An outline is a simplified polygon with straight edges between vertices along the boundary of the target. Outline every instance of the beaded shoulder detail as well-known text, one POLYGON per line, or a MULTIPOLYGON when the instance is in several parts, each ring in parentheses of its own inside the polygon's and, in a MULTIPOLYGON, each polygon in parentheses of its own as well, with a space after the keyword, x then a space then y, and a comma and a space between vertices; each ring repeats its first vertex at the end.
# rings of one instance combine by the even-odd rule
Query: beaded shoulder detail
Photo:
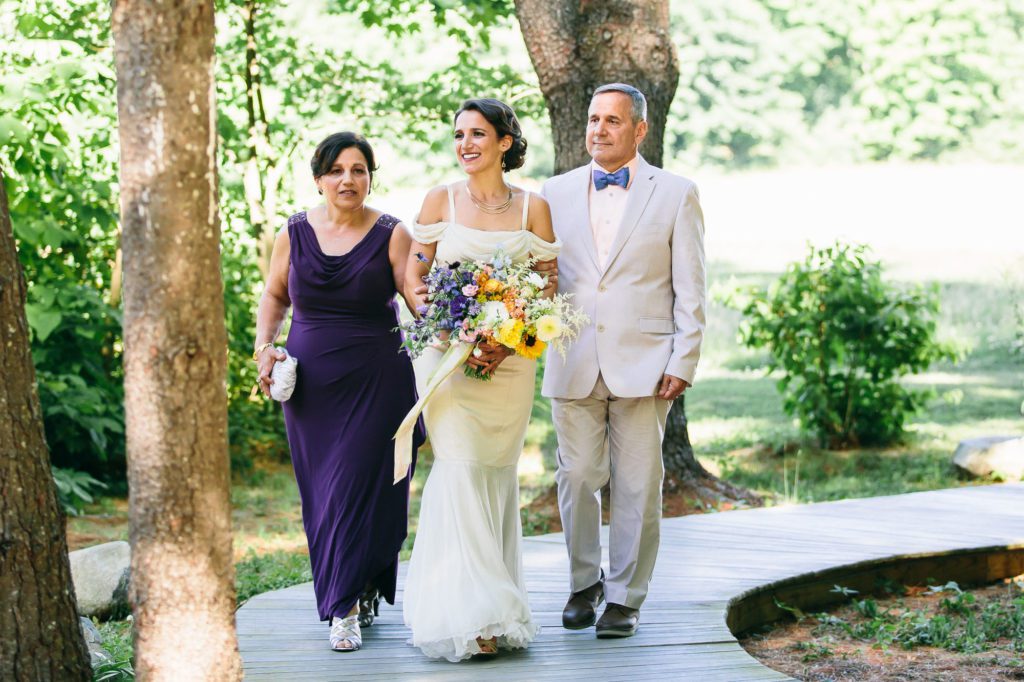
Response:
POLYGON ((384 213, 378 219, 377 223, 391 231, 400 221, 400 219, 392 215, 384 213))

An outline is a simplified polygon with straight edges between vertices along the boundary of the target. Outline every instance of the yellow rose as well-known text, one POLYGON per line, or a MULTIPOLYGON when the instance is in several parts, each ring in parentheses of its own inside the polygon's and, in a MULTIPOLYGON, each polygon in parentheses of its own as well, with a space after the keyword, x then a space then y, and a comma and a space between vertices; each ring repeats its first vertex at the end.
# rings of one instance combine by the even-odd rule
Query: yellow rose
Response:
POLYGON ((492 294, 501 293, 504 288, 504 284, 500 280, 494 279, 488 279, 483 286, 483 291, 487 294, 492 294))
POLYGON ((543 315, 536 321, 537 337, 542 342, 546 343, 560 336, 563 332, 561 319, 554 315, 543 315))
POLYGON ((519 345, 522 338, 524 327, 522 320, 511 318, 502 322, 499 326, 495 337, 501 344, 511 348, 515 348, 519 345))

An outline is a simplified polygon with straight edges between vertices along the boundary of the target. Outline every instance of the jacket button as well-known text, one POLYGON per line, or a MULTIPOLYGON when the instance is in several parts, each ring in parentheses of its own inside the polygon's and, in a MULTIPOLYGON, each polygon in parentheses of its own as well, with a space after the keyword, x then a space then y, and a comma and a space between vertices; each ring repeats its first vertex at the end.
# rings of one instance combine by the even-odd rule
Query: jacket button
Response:
POLYGON ((599 332, 603 332, 605 329, 604 325, 600 324, 598 325, 597 326, 597 331, 599 332))
POLYGON ((607 289, 608 288, 604 285, 600 285, 597 289, 601 292, 605 292, 607 289))

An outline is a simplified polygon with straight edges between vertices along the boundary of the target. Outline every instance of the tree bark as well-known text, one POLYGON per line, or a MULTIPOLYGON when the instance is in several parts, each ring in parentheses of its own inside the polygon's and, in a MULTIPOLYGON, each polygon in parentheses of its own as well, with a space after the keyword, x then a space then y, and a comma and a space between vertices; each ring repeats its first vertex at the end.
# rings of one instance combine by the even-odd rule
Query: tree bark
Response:
POLYGON ((664 134, 668 111, 679 80, 678 61, 669 31, 669 0, 515 0, 516 14, 548 108, 555 150, 555 173, 559 174, 590 162, 584 142, 588 108, 593 90, 600 85, 613 82, 626 82, 640 89, 647 96, 649 133, 640 150, 646 160, 656 166, 662 166, 664 134))
POLYGON ((226 405, 226 338, 219 256, 220 230, 217 207, 213 0, 114 0, 113 13, 121 159, 120 170, 124 273, 125 400, 132 555, 132 600, 136 631, 135 666, 139 680, 234 680, 242 678, 235 631, 226 405))
POLYGON ((0 356, 4 376, 0 384, 0 679, 27 682, 90 680, 92 675, 88 652, 81 632, 68 556, 64 518, 58 504, 45 438, 25 311, 26 285, 17 255, 2 174, 0 174, 0 356))
POLYGON ((688 433, 688 422, 685 410, 685 394, 675 401, 668 415, 663 445, 663 457, 666 474, 665 489, 667 493, 680 493, 694 498, 704 503, 716 506, 721 503, 742 501, 753 506, 759 506, 764 503, 760 496, 748 490, 734 486, 718 478, 706 470, 696 458, 688 433))
MULTIPOLYGON (((678 58, 669 31, 669 0, 515 0, 516 14, 548 108, 555 150, 555 174, 562 173, 590 162, 584 139, 592 91, 600 85, 621 81, 639 88, 647 98, 649 132, 639 151, 647 161, 660 168, 663 164, 663 142, 667 117, 679 80, 678 58)), ((664 444, 666 493, 679 493, 714 502, 742 500, 754 504, 761 503, 756 495, 728 484, 708 473, 695 458, 689 439, 683 398, 677 400, 669 415, 664 444)))

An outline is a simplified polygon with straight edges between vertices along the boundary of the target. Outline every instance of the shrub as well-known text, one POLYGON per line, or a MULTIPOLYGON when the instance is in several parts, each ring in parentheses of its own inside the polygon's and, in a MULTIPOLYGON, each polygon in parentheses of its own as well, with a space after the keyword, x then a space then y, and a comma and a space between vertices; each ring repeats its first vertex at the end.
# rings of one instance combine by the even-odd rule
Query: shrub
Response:
POLYGON ((80 514, 83 506, 94 501, 94 496, 99 491, 107 488, 106 484, 94 478, 85 472, 55 467, 50 467, 57 493, 59 503, 66 514, 76 516, 80 514))
POLYGON ((939 305, 935 289, 897 287, 883 281, 881 264, 866 259, 867 246, 837 244, 820 250, 810 246, 805 261, 793 264, 767 291, 753 291, 743 310, 745 319, 740 329, 741 340, 751 348, 766 348, 770 353, 769 370, 781 370, 783 375, 776 385, 784 397, 784 410, 798 417, 803 430, 816 436, 823 445, 834 448, 892 443, 901 437, 906 417, 922 406, 929 392, 911 391, 899 383, 900 377, 922 371, 939 358, 956 359, 951 347, 936 340, 935 333, 939 305))

